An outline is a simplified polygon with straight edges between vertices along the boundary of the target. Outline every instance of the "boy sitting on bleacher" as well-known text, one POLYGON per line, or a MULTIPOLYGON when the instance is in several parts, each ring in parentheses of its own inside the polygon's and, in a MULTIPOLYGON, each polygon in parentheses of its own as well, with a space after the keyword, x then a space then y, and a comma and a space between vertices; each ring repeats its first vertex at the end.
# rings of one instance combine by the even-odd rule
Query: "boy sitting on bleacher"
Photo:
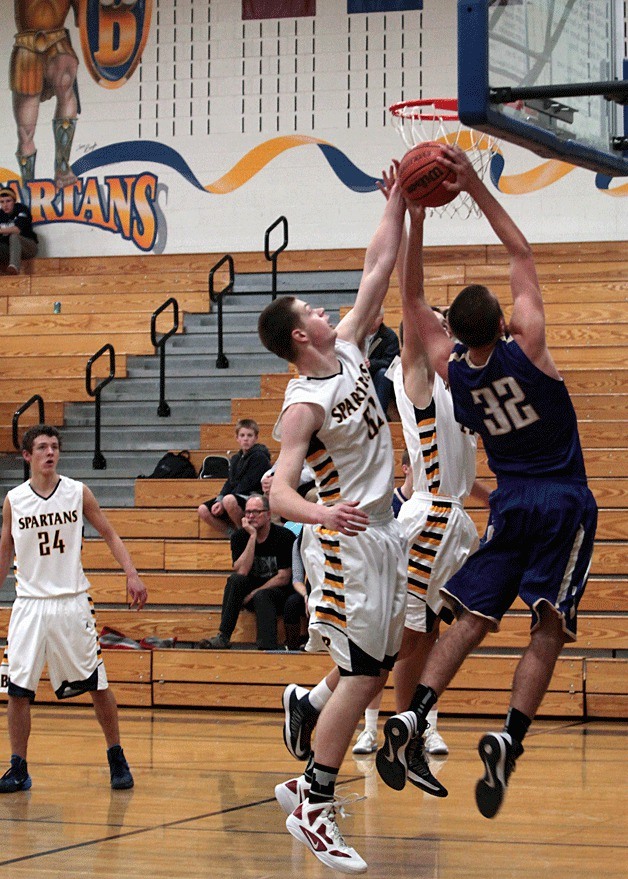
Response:
POLYGON ((200 519, 228 536, 241 527, 247 498, 253 493, 261 493, 261 478, 270 466, 270 452, 264 444, 258 443, 259 429, 257 422, 252 419, 240 419, 236 424, 235 430, 236 440, 241 450, 231 457, 229 464, 229 474, 218 496, 205 502, 197 508, 200 519))

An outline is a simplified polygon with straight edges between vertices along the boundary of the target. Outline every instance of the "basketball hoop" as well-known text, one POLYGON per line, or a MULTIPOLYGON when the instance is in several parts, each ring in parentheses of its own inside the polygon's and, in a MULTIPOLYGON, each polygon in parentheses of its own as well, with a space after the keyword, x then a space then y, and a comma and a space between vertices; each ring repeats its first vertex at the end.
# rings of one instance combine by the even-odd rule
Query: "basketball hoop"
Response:
MULTIPOLYGON (((463 126, 458 117, 457 99, 416 99, 397 103, 389 106, 393 125, 399 133, 407 149, 428 141, 436 141, 458 146, 466 152, 471 163, 480 178, 484 178, 499 144, 499 138, 463 126)), ((472 215, 481 216, 481 212, 468 192, 462 192, 453 200, 444 206, 426 209, 439 215, 457 216, 465 220, 472 215)))

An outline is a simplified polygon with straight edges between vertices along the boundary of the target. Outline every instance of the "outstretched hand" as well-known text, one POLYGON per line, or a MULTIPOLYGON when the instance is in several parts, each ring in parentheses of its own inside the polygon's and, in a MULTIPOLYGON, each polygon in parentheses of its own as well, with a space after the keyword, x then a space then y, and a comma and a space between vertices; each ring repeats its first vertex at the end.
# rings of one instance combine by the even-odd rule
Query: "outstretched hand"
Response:
POLYGON ((467 153, 457 146, 446 144, 441 144, 441 155, 438 160, 456 175, 456 181, 443 180, 441 185, 451 192, 470 191, 479 179, 468 157, 467 153))
POLYGON ((388 199, 397 179, 397 170, 400 163, 396 160, 392 160, 392 163, 389 168, 388 173, 385 169, 382 173, 382 180, 376 182, 377 187, 387 200, 388 199))

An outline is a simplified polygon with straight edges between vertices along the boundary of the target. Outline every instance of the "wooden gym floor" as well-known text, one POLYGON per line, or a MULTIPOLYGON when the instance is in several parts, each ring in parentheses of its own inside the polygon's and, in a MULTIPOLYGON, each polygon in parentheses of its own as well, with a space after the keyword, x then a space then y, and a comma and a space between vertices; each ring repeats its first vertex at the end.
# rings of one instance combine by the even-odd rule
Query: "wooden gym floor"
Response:
MULTIPOLYGON (((50 877, 109 879, 231 877, 242 879, 323 879, 335 875, 286 833, 283 814, 272 796, 275 784, 296 774, 300 767, 284 750, 281 713, 122 709, 123 744, 136 778, 135 790, 113 792, 109 787, 104 741, 91 710, 61 705, 34 708, 29 760, 32 791, 0 797, 0 874, 12 879, 50 877)), ((372 756, 346 759, 341 775, 341 793, 356 792, 367 798, 350 806, 351 816, 340 822, 341 829, 369 864, 368 875, 374 879, 494 879, 537 879, 618 879, 625 876, 627 859, 626 806, 627 724, 619 722, 540 721, 533 726, 501 812, 492 822, 480 817, 472 794, 481 766, 475 747, 482 732, 502 726, 494 721, 443 718, 439 725, 450 747, 450 757, 432 764, 451 793, 447 799, 432 799, 410 785, 401 793, 388 789, 377 777, 372 756)), ((3 769, 7 761, 6 715, 0 719, 0 749, 3 769)))

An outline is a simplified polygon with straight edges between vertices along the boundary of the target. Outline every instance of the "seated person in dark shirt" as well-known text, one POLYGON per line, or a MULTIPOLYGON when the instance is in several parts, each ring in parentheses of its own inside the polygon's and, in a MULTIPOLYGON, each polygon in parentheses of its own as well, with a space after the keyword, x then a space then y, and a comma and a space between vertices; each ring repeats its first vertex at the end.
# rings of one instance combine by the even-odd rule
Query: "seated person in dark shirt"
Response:
POLYGON ((270 466, 270 452, 264 444, 258 443, 259 427, 253 419, 240 419, 236 424, 235 431, 236 439, 241 450, 231 457, 229 464, 229 474, 218 496, 205 502, 198 507, 198 514, 201 520, 226 535, 241 527, 246 499, 253 493, 261 493, 261 478, 270 466))
POLYGON ((394 516, 397 518, 402 505, 409 499, 413 492, 413 473, 410 461, 410 457, 407 449, 404 449, 401 462, 401 467, 405 477, 402 485, 395 488, 393 493, 392 506, 394 516))
POLYGON ((0 261, 7 266, 7 274, 18 274, 20 270, 22 257, 31 258, 36 255, 38 247, 38 239, 32 227, 32 219, 30 210, 23 204, 17 201, 14 191, 8 187, 1 187, 0 192, 0 261))
POLYGON ((308 591, 305 572, 301 552, 302 528, 294 541, 292 553, 292 591, 286 601, 283 612, 287 649, 291 651, 302 649, 307 641, 307 621, 309 617, 308 598, 308 591))
POLYGON ((228 578, 223 597, 220 628, 216 636, 199 642, 198 647, 202 649, 227 649, 231 647, 231 636, 242 608, 254 611, 257 619, 257 646, 263 650, 278 650, 277 635, 277 620, 282 611, 287 598, 292 592, 292 549, 295 538, 294 533, 283 527, 272 523, 268 498, 255 493, 246 502, 243 526, 231 536, 231 550, 233 562, 233 572, 228 578))
MULTIPOLYGON (((308 464, 304 463, 301 474, 299 484, 296 492, 309 501, 315 502, 318 498, 315 485, 314 473, 308 464)), ((273 465, 263 476, 261 482, 262 493, 269 497, 276 465, 273 465)), ((282 524, 286 521, 280 517, 274 516, 272 520, 282 524)))
POLYGON ((385 414, 387 414, 388 406, 394 398, 393 382, 385 375, 394 358, 400 354, 399 340, 394 330, 383 323, 384 312, 382 308, 371 326, 364 344, 365 357, 380 403, 385 414))

